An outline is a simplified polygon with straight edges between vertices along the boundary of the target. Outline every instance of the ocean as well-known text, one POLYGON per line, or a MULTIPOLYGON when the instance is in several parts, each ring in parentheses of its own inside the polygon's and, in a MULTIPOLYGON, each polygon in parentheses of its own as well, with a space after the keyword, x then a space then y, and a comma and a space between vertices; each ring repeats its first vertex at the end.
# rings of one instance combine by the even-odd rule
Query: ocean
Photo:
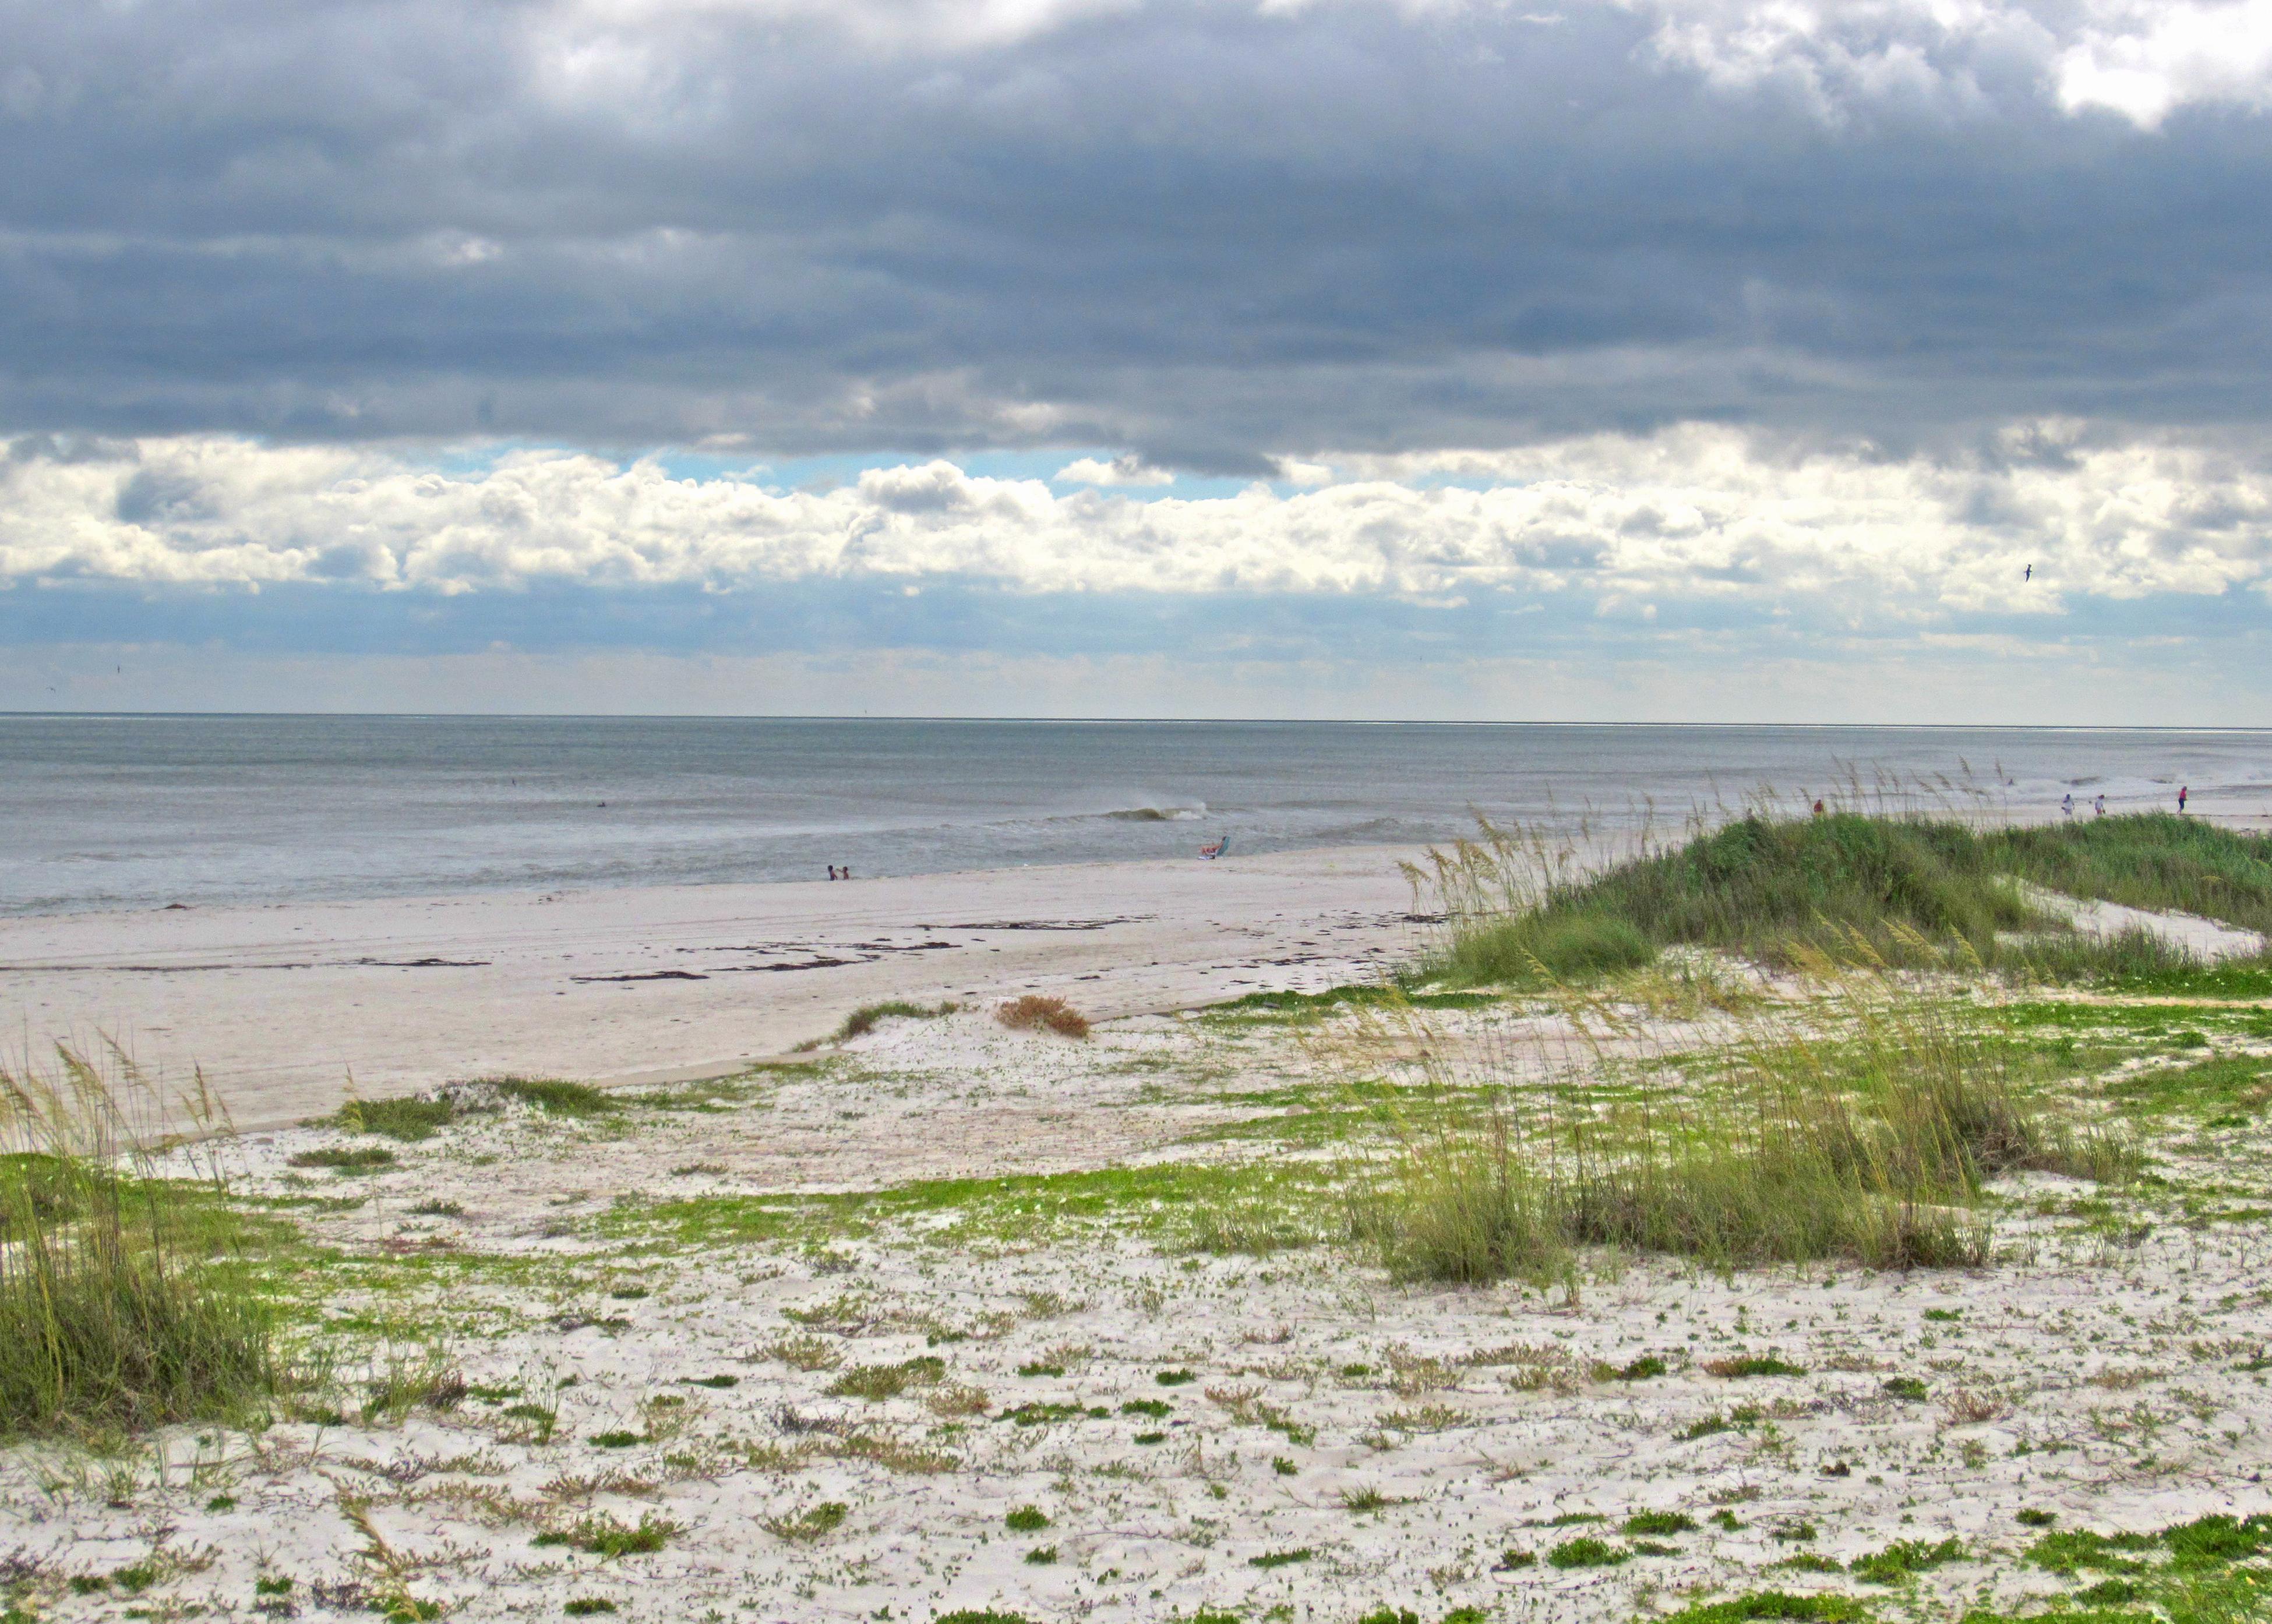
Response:
POLYGON ((2272 732, 785 719, 0 715, 0 912, 25 913, 467 891, 818 879, 835 863, 857 876, 1193 854, 1203 842, 1227 836, 1234 853, 1327 846, 1439 842, 1472 828, 1472 818, 1670 825, 1764 798, 1792 809, 1823 793, 1878 804, 2056 816, 2060 796, 2107 794, 2111 809, 2171 806, 2181 782, 2205 813, 2272 813, 2272 732))

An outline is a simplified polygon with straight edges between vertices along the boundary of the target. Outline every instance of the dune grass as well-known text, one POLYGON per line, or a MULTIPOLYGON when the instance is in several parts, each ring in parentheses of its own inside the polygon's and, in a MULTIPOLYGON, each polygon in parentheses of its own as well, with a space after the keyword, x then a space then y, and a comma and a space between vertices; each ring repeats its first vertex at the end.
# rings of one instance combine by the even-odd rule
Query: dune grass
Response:
POLYGON ((2113 1180, 2133 1172, 2136 1155, 2124 1138, 2070 1124, 2037 1104, 2006 1047, 1950 1025, 1925 1004, 1878 983, 1852 987, 1826 1020, 1802 1025, 1787 1011, 1744 1020, 1719 1071, 1683 1085, 1671 1075, 1605 1108, 1571 1103, 1548 1089, 1528 1113, 1513 1099, 1482 1126, 1451 1123, 1409 1138, 1385 1179, 1356 1181, 1350 1201, 1351 1228, 1400 1277, 1468 1282, 1563 1277, 1582 1248, 1608 1247, 1691 1257, 1718 1268, 1842 1257, 1872 1268, 1983 1264, 1990 1257, 1991 1226, 1978 1203, 1985 1181, 2022 1168, 2113 1180))
POLYGON ((615 1114, 624 1110, 624 1100, 590 1084, 560 1079, 503 1077, 489 1080, 499 1094, 513 1099, 549 1114, 579 1117, 593 1117, 615 1114))
POLYGON ((422 1142, 456 1119, 459 1111, 453 1099, 445 1094, 431 1098, 410 1097, 350 1099, 327 1123, 348 1132, 381 1136, 408 1143, 422 1142))
POLYGON ((2195 913, 2259 930, 2272 927, 2272 841, 2164 814, 2114 817, 2049 828, 1979 830, 1953 820, 1841 814, 1795 820, 1751 816, 1588 873, 1573 846, 1491 826, 1407 872, 1446 916, 1446 938, 1426 970, 1459 986, 1578 981, 1652 963, 1663 948, 1680 943, 1719 949, 1780 966, 1809 951, 1902 965, 1947 965, 2007 967, 2058 980, 2087 975, 2152 978, 2193 967, 2184 955, 2141 932, 2103 941, 2073 934, 2030 907, 2018 880, 2076 896, 2156 910, 2195 913))
POLYGON ((2198 913, 2261 933, 2272 934, 2272 838, 2234 832, 2195 817, 2155 813, 1982 831, 1980 844, 2000 869, 2055 890, 2152 911, 2198 913))
POLYGON ((238 1274, 215 1263, 237 1241, 237 1225, 214 1183, 161 1180, 132 1141, 102 1069, 65 1047, 50 1074, 0 1067, 0 1128, 9 1149, 0 1158, 0 1435, 134 1430, 171 1422, 235 1417, 278 1388, 282 1373, 271 1314, 238 1274))
POLYGON ((890 1000, 861 1006, 847 1017, 827 1040, 840 1043, 862 1036, 876 1029, 886 1018, 936 1019, 955 1013, 960 1006, 948 1000, 932 1007, 902 1000, 890 1000))

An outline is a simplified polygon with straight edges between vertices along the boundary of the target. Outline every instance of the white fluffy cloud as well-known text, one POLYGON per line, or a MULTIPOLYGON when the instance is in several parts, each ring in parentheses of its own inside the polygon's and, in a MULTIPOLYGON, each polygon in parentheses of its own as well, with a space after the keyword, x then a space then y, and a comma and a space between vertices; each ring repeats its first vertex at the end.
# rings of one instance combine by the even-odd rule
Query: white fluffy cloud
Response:
MULTIPOLYGON (((2272 106, 2272 0, 1594 0, 1599 10, 1633 11, 1655 22, 1652 48, 1662 60, 1691 67, 1728 88, 1784 81, 1833 115, 1850 99, 1912 93, 1969 102, 1980 99, 1982 62, 2026 64, 2064 108, 2109 108, 2148 129, 2190 101, 2272 106)), ((1105 18, 1165 8, 1148 0, 557 0, 531 10, 531 24, 564 93, 616 92, 653 76, 657 38, 699 39, 702 21, 759 21, 834 28, 878 49, 960 52, 1000 48, 1105 18)), ((1439 27, 1465 16, 1554 26, 1588 8, 1512 12, 1506 0, 1212 0, 1221 11, 1290 19, 1328 10, 1386 11, 1420 26, 1439 27)))
POLYGON ((1148 500, 971 474, 946 460, 871 470, 828 493, 774 490, 741 478, 679 479, 650 460, 626 466, 571 451, 519 451, 452 473, 371 449, 274 448, 220 436, 155 440, 63 456, 35 449, 0 473, 0 579, 19 587, 71 579, 177 586, 325 583, 452 594, 552 584, 608 587, 691 585, 719 591, 815 579, 975 578, 1025 592, 1390 595, 1439 604, 1475 592, 1591 594, 1603 614, 1670 601, 1727 602, 1929 621, 1957 611, 2059 613, 2083 600, 2215 593, 2272 584, 2272 457, 2161 439, 2095 443, 2080 424, 2015 424, 1985 453, 1888 459, 1866 447, 1797 453, 1730 428, 1688 427, 1643 437, 1589 436, 1513 451, 1336 459, 1333 483, 1283 495, 1259 485, 1230 497, 1148 500))
POLYGON ((2109 108, 2150 130, 2187 103, 2223 103, 2259 110, 2272 105, 2272 0, 2081 0, 2080 4, 2028 0, 1623 0, 1628 7, 1658 20, 1652 47, 1664 61, 1695 70, 1723 87, 1741 90, 1776 82, 1797 91, 1826 115, 1837 116, 1852 101, 1907 95, 1962 106, 1984 101, 1983 75, 2007 67, 2025 68, 2067 111, 2109 108))
POLYGON ((1173 483, 1175 476, 1171 471, 1150 466, 1132 454, 1125 454, 1108 462, 1092 458, 1081 458, 1065 466, 1053 477, 1059 482, 1082 483, 1105 487, 1158 487, 1173 483))

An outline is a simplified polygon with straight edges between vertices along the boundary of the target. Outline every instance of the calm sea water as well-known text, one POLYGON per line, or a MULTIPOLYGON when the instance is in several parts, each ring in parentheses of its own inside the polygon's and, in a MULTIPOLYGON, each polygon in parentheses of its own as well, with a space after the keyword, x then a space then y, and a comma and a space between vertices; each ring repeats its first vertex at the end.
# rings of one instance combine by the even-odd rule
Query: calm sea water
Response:
POLYGON ((2272 811, 2272 733, 1320 724, 1121 724, 744 719, 0 716, 0 912, 20 913, 524 888, 812 879, 837 862, 862 875, 1192 854, 1205 839, 1229 835, 1234 851, 1443 839, 1468 828, 1471 808, 1498 819, 1636 820, 1653 800, 1660 823, 1771 787, 1790 803, 1854 784, 1930 803, 1988 798, 2018 810, 2053 813, 2062 793, 2107 794, 2113 808, 2167 804, 2182 781, 2202 810, 2272 811))

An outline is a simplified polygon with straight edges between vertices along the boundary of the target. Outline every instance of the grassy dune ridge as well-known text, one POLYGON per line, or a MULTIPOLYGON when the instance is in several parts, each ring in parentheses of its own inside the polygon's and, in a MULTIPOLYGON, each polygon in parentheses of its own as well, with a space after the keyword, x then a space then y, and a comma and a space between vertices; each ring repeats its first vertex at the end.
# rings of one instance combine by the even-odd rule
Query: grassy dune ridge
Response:
POLYGON ((1426 970, 1455 985, 1527 984, 1587 977, 1650 964, 1665 947, 1685 944, 1719 949, 1782 968, 1809 950, 1850 958, 1859 950, 1893 965, 1964 964, 2053 972, 2155 974, 2184 968, 2183 957, 2150 937, 2057 942, 2062 923, 2032 910, 2017 883, 2149 910, 2188 912, 2259 931, 2272 930, 2272 841, 2160 813, 2030 828, 1982 829, 1953 820, 1841 814, 1791 821, 1750 816, 1593 873, 1582 869, 1574 849, 1530 831, 1484 830, 1407 872, 1439 902, 1448 927, 1426 970))

